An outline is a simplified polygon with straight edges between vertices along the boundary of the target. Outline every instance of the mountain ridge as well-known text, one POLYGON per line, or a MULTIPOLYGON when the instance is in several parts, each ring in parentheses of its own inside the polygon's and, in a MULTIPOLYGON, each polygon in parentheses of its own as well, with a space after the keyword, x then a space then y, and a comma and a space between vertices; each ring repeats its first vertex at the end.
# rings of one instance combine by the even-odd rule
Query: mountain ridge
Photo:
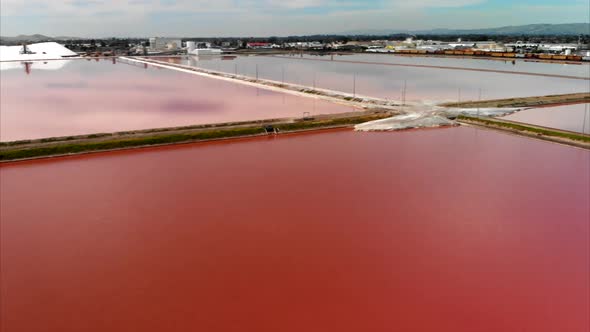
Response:
POLYGON ((484 35, 577 35, 581 34, 586 35, 590 34, 590 23, 567 23, 563 24, 534 24, 506 26, 494 28, 468 29, 451 29, 445 28, 425 30, 376 29, 343 32, 343 35, 380 35, 401 34, 424 35, 475 35, 479 34, 484 35))
POLYGON ((44 35, 40 34, 26 35, 21 35, 23 34, 16 36, 12 37, 8 36, 0 36, 0 40, 7 41, 18 42, 16 41, 37 42, 49 41, 62 40, 72 40, 81 39, 83 38, 73 37, 61 36, 55 37, 51 37, 44 35))
MULTIPOLYGON (((532 36, 537 35, 590 35, 590 23, 542 24, 515 25, 492 28, 470 29, 454 29, 444 28, 424 30, 384 29, 369 29, 327 34, 321 35, 340 35, 357 36, 370 35, 381 36, 397 34, 422 35, 528 35, 532 36)), ((16 42, 36 42, 66 40, 73 40, 92 39, 78 37, 62 36, 52 37, 40 34, 32 34, 34 35, 0 36, 0 41, 15 43, 16 42)))

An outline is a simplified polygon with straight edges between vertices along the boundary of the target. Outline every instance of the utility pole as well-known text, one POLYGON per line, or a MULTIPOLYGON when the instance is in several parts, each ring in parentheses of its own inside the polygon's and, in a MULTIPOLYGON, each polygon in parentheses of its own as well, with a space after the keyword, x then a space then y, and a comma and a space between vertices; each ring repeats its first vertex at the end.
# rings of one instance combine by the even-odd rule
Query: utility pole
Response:
POLYGON ((258 80, 259 76, 258 68, 258 64, 256 64, 256 80, 258 80))
POLYGON ((399 98, 402 100, 400 100, 402 104, 403 107, 404 103, 404 87, 402 84, 402 87, 400 89, 400 94, 399 98))
POLYGON ((353 75, 353 96, 356 97, 356 71, 353 75))
POLYGON ((402 89, 402 106, 405 106, 406 104, 407 85, 407 80, 404 80, 404 81, 402 89))
MULTIPOLYGON (((479 88, 479 94, 478 101, 481 102, 482 94, 482 90, 483 89, 479 88)), ((477 118, 481 117, 480 116, 480 105, 478 102, 477 114, 477 118)))
POLYGON ((584 113, 583 128, 582 133, 585 134, 586 132, 585 127, 586 129, 586 124, 588 108, 588 104, 585 104, 584 113))

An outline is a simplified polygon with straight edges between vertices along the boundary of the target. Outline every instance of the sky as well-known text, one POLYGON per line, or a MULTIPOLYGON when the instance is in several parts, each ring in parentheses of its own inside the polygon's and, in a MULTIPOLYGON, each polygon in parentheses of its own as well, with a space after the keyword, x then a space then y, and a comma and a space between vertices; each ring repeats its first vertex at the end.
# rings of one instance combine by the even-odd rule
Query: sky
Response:
POLYGON ((416 30, 439 28, 482 28, 539 23, 581 23, 590 21, 590 1, 585 0, 351 0, 110 0, 0 0, 0 36, 15 36, 21 34, 42 34, 52 36, 95 37, 144 37, 153 36, 200 37, 229 36, 244 37, 342 33, 350 31, 379 29, 416 30))

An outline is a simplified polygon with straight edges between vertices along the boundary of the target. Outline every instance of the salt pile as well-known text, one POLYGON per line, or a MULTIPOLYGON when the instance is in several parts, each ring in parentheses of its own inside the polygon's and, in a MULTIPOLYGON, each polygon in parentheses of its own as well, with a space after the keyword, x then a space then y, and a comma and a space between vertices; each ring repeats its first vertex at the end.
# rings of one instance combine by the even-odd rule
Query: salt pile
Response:
POLYGON ((441 116, 435 115, 427 115, 416 113, 409 113, 411 114, 406 114, 360 124, 355 126, 355 130, 360 131, 391 131, 418 128, 438 127, 445 126, 451 126, 455 125, 455 122, 441 116))
POLYGON ((23 45, 17 46, 0 46, 0 61, 18 61, 41 60, 61 59, 65 57, 74 57, 78 55, 62 45, 55 42, 48 42, 44 43, 28 44, 26 49, 30 52, 26 54, 21 54, 23 49, 23 45))
POLYGON ((523 110, 523 108, 463 108, 449 108, 444 111, 444 114, 448 116, 455 117, 459 115, 477 116, 490 117, 497 117, 504 116, 523 110))

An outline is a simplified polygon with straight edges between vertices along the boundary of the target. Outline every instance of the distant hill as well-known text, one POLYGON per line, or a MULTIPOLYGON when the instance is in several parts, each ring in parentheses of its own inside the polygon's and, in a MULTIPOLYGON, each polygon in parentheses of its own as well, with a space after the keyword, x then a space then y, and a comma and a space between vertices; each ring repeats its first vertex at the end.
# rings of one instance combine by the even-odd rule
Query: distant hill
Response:
POLYGON ((53 38, 55 40, 81 40, 85 38, 76 37, 66 36, 58 36, 53 38))
POLYGON ((586 35, 590 34, 590 23, 571 23, 569 24, 536 24, 516 26, 507 26, 496 28, 474 29, 444 29, 422 30, 395 30, 391 29, 387 30, 362 30, 345 32, 344 35, 382 35, 399 34, 442 35, 531 35, 577 35, 581 34, 586 35))
POLYGON ((15 37, 0 36, 0 40, 6 42, 30 42, 32 43, 59 40, 74 40, 80 38, 74 37, 67 37, 63 36, 57 37, 51 37, 39 34, 35 34, 33 35, 19 35, 15 37))
POLYGON ((19 35, 15 37, 6 37, 4 36, 0 37, 0 39, 8 41, 24 41, 33 42, 48 41, 53 39, 53 38, 39 34, 34 34, 36 35, 19 35))

